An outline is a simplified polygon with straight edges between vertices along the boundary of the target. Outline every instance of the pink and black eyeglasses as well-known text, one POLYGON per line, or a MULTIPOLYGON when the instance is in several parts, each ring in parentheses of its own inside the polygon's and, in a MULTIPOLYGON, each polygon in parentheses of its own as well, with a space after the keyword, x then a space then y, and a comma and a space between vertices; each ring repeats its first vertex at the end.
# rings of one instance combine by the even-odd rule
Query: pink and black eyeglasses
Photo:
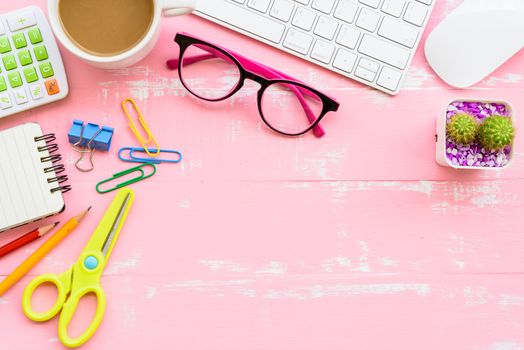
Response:
POLYGON ((201 99, 213 102, 225 100, 239 91, 244 85, 246 79, 252 80, 262 85, 257 95, 259 113, 265 124, 273 130, 281 134, 289 136, 298 136, 312 130, 315 136, 321 137, 325 134, 319 123, 328 112, 336 112, 340 106, 336 100, 284 73, 254 61, 232 51, 185 33, 178 33, 174 39, 180 48, 179 58, 166 61, 169 69, 178 70, 180 79, 185 88, 192 94, 201 99))

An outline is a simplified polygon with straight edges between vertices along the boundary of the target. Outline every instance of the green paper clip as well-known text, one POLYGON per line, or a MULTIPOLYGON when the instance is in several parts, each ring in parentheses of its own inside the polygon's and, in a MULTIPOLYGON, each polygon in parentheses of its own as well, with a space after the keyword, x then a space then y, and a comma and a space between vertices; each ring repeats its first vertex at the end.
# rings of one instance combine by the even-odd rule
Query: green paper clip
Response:
POLYGON ((132 184, 149 178, 153 176, 156 172, 156 168, 154 164, 145 163, 138 166, 119 172, 115 174, 110 178, 100 181, 96 186, 96 191, 101 194, 108 193, 114 191, 132 184), (110 189, 106 190, 101 190, 100 186, 106 183, 110 182, 127 175, 134 173, 135 172, 139 172, 141 175, 131 179, 123 182, 110 189), (146 174, 143 168, 152 166, 153 170, 150 174, 146 174))

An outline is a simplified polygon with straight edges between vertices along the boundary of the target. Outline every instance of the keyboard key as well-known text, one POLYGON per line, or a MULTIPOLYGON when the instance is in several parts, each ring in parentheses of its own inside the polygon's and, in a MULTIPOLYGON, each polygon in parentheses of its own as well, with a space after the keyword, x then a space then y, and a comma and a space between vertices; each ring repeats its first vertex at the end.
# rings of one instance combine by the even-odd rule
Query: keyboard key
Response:
POLYGON ((0 23, 0 35, 4 35, 6 33, 5 28, 1 20, 0 23))
POLYGON ((0 92, 7 90, 7 84, 4 77, 2 76, 0 76, 0 92))
POLYGON ((19 72, 17 71, 15 71, 8 74, 8 79, 11 87, 14 88, 19 87, 23 84, 21 76, 19 72))
POLYGON ((376 59, 380 61, 391 65, 400 69, 404 69, 406 66, 410 56, 410 51, 394 44, 367 34, 365 34, 359 47, 358 51, 368 56, 376 59))
POLYGON ((32 10, 26 10, 24 11, 18 11, 17 13, 10 15, 7 19, 8 25, 11 31, 17 31, 31 26, 36 25, 36 20, 34 14, 32 10))
POLYGON ((23 104, 27 103, 29 101, 28 98, 27 94, 24 88, 20 88, 12 91, 15 99, 16 104, 20 105, 23 104))
POLYGON ((433 1, 434 0, 416 0, 427 5, 431 5, 433 1))
POLYGON ((312 58, 324 63, 328 64, 331 60, 332 57, 335 50, 335 46, 329 43, 325 42, 321 40, 317 40, 313 48, 311 55, 312 58))
POLYGON ((24 70, 23 72, 27 83, 31 83, 36 81, 39 79, 35 68, 33 67, 29 67, 25 69, 24 70))
POLYGON ((6 55, 2 56, 2 60, 5 68, 7 71, 15 69, 17 66, 15 58, 13 54, 8 54, 10 55, 6 55))
POLYGON ((376 72, 373 72, 366 69, 362 67, 357 67, 355 74, 356 76, 361 78, 370 82, 372 82, 374 81, 376 76, 376 72))
POLYGON ((334 17, 349 23, 353 23, 359 7, 354 1, 350 0, 341 0, 338 5, 334 13, 334 17))
POLYGON ((270 16, 271 16, 287 23, 290 19, 295 6, 291 1, 285 0, 275 0, 275 1, 270 12, 270 16))
POLYGON ((298 7, 296 11, 292 22, 293 25, 307 31, 310 31, 317 16, 315 12, 306 9, 302 7, 298 7))
POLYGON ((351 49, 355 49, 357 45, 360 35, 361 32, 356 28, 352 26, 349 26, 343 25, 341 29, 337 38, 336 42, 351 49))
POLYGON ((12 107, 12 102, 10 97, 8 93, 2 93, 4 94, 0 94, 0 109, 4 110, 9 108, 12 107))
POLYGON ((35 46, 33 50, 36 58, 38 61, 42 61, 46 59, 48 59, 48 54, 45 46, 43 45, 38 45, 40 46, 35 46))
POLYGON ((1 38, 0 36, 0 53, 3 54, 11 51, 12 49, 9 40, 6 36, 2 36, 1 38))
POLYGON ((49 96, 50 95, 54 95, 59 93, 60 91, 58 83, 56 80, 57 79, 50 79, 46 81, 45 82, 46 90, 49 96))
POLYGON ((42 35, 39 29, 37 28, 33 28, 28 31, 28 36, 32 44, 37 44, 43 41, 42 35))
POLYGON ((417 40, 419 34, 419 30, 415 27, 404 22, 399 21, 389 17, 385 17, 379 29, 378 34, 379 35, 386 38, 396 42, 409 48, 413 48, 417 40))
POLYGON ((268 8, 269 8, 270 0, 249 0, 247 4, 247 6, 256 10, 263 13, 267 12, 268 8))
POLYGON ((374 32, 380 20, 380 14, 375 11, 365 8, 363 8, 360 13, 356 23, 357 26, 371 32, 374 32))
POLYGON ((381 1, 382 0, 359 0, 359 2, 366 5, 376 9, 379 5, 381 1))
POLYGON ((392 91, 396 91, 400 82, 402 75, 402 73, 398 71, 388 67, 384 67, 381 72, 377 81, 377 84, 387 89, 392 91))
POLYGON ((284 46, 292 50, 300 53, 306 56, 313 40, 311 36, 291 28, 288 33, 283 43, 284 46))
POLYGON ((43 78, 47 78, 53 76, 54 74, 54 72, 52 66, 50 62, 44 62, 46 63, 41 63, 39 68, 42 76, 43 78))
POLYGON ((42 87, 40 83, 36 83, 29 86, 30 93, 33 100, 37 100, 43 98, 44 96, 42 87))
POLYGON ((318 21, 314 31, 315 34, 324 38, 328 40, 332 40, 335 34, 338 27, 338 23, 334 20, 325 16, 321 16, 318 21))
POLYGON ((21 65, 24 66, 28 65, 32 63, 33 63, 32 57, 29 50, 22 50, 18 52, 18 58, 21 65))
POLYGON ((366 69, 372 72, 377 73, 380 67, 380 66, 377 62, 370 60, 366 58, 362 58, 359 63, 358 66, 366 69))
POLYGON ((24 33, 17 33, 12 36, 12 38, 14 45, 18 50, 27 46, 27 42, 24 33))
POLYGON ((419 3, 415 2, 413 2, 409 4, 405 14, 404 15, 404 20, 417 26, 421 27, 424 23, 428 11, 428 7, 419 3))
POLYGON ((198 10, 205 13, 221 13, 220 19, 229 24, 235 27, 240 28, 250 33, 259 37, 275 43, 280 43, 284 34, 286 27, 282 24, 272 19, 260 15, 252 11, 248 11, 232 3, 224 1, 216 1, 200 1, 198 5, 198 10))
POLYGON ((400 17, 406 1, 404 0, 385 0, 383 5, 382 7, 382 11, 386 13, 396 17, 400 17))
POLYGON ((357 59, 357 55, 351 52, 347 51, 343 49, 339 49, 334 60, 333 65, 336 68, 344 71, 350 73, 353 69, 357 59))
POLYGON ((335 0, 313 0, 311 7, 317 10, 318 10, 327 14, 331 13, 332 10, 335 2, 335 0))

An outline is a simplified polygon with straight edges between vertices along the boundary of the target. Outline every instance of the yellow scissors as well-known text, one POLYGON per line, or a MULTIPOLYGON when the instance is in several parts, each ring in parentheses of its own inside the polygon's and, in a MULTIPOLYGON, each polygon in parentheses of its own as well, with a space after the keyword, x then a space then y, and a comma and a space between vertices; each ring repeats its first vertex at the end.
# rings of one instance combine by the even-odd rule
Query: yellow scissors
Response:
POLYGON ((26 316, 33 321, 40 322, 48 321, 61 312, 58 324, 58 335, 62 343, 71 348, 78 347, 91 338, 101 323, 105 310, 106 298, 99 281, 134 199, 134 194, 131 189, 123 189, 118 192, 76 263, 71 268, 61 275, 45 274, 37 277, 29 283, 24 292, 23 299, 23 309, 26 316), (71 338, 68 333, 68 327, 80 300, 89 293, 95 294, 97 298, 97 308, 96 313, 89 327, 79 337, 71 338), (53 307, 46 312, 40 313, 34 311, 31 305, 31 299, 34 291, 44 283, 50 283, 56 286, 58 293, 57 300, 53 307))

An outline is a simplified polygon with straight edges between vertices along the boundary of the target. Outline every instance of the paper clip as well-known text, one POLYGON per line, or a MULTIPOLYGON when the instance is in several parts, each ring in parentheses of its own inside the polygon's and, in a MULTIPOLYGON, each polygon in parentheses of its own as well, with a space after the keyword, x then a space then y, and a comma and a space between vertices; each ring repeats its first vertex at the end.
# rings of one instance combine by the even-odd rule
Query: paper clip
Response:
MULTIPOLYGON (((147 153, 143 148, 127 147, 119 149, 118 156, 121 160, 125 162, 146 163, 156 164, 167 163, 177 163, 181 162, 182 158, 182 154, 178 151, 174 150, 167 150, 161 149, 159 153, 169 153, 177 155, 177 159, 163 159, 141 158, 137 157, 133 154, 136 152, 143 153, 147 153), (128 158, 124 158, 123 152, 129 152, 128 158)), ((153 152, 152 148, 148 151, 153 152)))
POLYGON ((148 125, 136 103, 133 98, 125 98, 122 103, 122 107, 130 123, 129 126, 136 137, 145 150, 146 153, 151 157, 157 157, 160 153, 160 148, 148 125), (126 105, 128 102, 131 103, 138 117, 139 122, 146 133, 147 139, 144 139, 140 133, 139 133, 131 115, 128 110, 126 105), (148 148, 148 144, 154 143, 155 148, 148 148), (155 152, 151 152, 150 150, 155 150, 155 152))
POLYGON ((154 164, 149 163, 145 163, 138 166, 119 172, 115 174, 110 178, 100 181, 96 186, 96 191, 101 194, 108 193, 114 191, 132 184, 149 178, 153 176, 156 172, 156 168, 154 164), (139 173, 139 176, 133 178, 116 185, 115 187, 105 190, 101 190, 100 187, 102 185, 113 181, 124 176, 134 173, 135 172, 139 173), (153 168, 153 170, 150 174, 146 174, 143 168, 148 167, 148 166, 153 168))

